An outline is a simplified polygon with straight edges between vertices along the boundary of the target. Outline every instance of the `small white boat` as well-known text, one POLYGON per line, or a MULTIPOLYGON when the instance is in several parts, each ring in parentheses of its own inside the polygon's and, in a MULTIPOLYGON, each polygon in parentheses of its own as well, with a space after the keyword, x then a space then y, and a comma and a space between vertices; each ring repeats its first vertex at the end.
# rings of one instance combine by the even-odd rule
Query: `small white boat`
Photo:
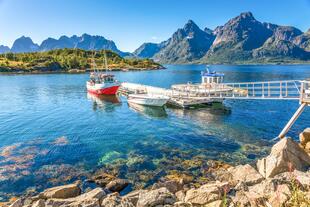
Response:
POLYGON ((154 106, 161 107, 165 105, 169 99, 169 97, 163 95, 151 94, 130 94, 128 97, 128 102, 131 103, 147 106, 154 106))

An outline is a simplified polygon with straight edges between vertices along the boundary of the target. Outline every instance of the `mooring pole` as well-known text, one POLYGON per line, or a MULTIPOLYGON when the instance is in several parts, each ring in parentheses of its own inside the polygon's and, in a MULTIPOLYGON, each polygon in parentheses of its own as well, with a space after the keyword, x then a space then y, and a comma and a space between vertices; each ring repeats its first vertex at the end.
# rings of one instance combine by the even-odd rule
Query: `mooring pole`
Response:
POLYGON ((278 137, 281 139, 284 138, 287 133, 292 126, 301 114, 307 105, 307 103, 302 103, 299 107, 295 113, 289 121, 281 132, 278 137))

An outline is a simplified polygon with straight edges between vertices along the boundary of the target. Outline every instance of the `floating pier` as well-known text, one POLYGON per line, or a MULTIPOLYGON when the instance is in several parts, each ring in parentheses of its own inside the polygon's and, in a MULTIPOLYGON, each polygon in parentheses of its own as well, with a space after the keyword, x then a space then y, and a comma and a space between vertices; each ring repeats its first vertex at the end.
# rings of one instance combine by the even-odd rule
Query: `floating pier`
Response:
POLYGON ((301 114, 305 108, 305 107, 310 105, 310 81, 290 80, 285 81, 250 82, 230 83, 218 83, 214 82, 210 83, 204 83, 204 82, 197 84, 188 83, 186 84, 172 85, 170 89, 163 88, 139 84, 125 82, 121 84, 120 93, 124 94, 137 93, 148 93, 168 96, 170 98, 168 104, 178 107, 185 108, 189 108, 196 105, 209 104, 216 102, 221 102, 226 99, 242 99, 246 100, 250 99, 261 100, 299 100, 300 106, 279 135, 278 138, 283 138, 287 133, 291 127, 301 114))

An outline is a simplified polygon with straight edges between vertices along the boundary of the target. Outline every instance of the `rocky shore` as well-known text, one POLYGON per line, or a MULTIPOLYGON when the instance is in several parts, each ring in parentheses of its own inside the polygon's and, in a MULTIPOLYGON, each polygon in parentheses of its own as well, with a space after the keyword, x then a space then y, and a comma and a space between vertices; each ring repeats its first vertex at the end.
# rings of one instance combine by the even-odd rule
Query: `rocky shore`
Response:
POLYGON ((256 167, 248 164, 235 166, 225 166, 212 171, 210 178, 206 179, 205 183, 201 185, 193 182, 185 176, 175 176, 165 177, 147 188, 125 192, 130 184, 129 180, 118 178, 105 172, 97 173, 90 178, 84 181, 79 181, 72 184, 49 188, 38 194, 24 196, 16 199, 12 199, 2 206, 19 207, 51 207, 78 206, 97 207, 101 206, 110 207, 133 207, 174 206, 178 207, 197 206, 217 207, 232 206, 265 206, 269 207, 292 206, 310 206, 310 127, 300 134, 300 143, 295 142, 290 138, 285 138, 276 143, 272 148, 269 155, 257 161, 256 167), (87 183, 91 186, 82 191, 84 183, 87 183))

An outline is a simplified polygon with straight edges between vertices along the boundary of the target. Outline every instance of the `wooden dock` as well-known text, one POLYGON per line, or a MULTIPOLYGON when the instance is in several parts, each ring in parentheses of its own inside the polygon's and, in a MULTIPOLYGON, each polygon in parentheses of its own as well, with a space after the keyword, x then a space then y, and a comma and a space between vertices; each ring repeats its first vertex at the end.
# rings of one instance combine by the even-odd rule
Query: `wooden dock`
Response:
POLYGON ((168 104, 178 107, 185 108, 189 108, 196 105, 209 104, 216 102, 221 102, 226 99, 236 99, 245 100, 249 99, 264 100, 299 100, 300 106, 281 132, 278 137, 283 138, 304 110, 306 106, 310 106, 310 81, 288 80, 290 81, 279 81, 257 82, 228 83, 210 84, 201 83, 199 84, 192 84, 190 83, 186 84, 172 85, 170 89, 168 89, 133 83, 122 83, 120 90, 121 94, 140 93, 148 93, 164 95, 170 97, 168 104))

